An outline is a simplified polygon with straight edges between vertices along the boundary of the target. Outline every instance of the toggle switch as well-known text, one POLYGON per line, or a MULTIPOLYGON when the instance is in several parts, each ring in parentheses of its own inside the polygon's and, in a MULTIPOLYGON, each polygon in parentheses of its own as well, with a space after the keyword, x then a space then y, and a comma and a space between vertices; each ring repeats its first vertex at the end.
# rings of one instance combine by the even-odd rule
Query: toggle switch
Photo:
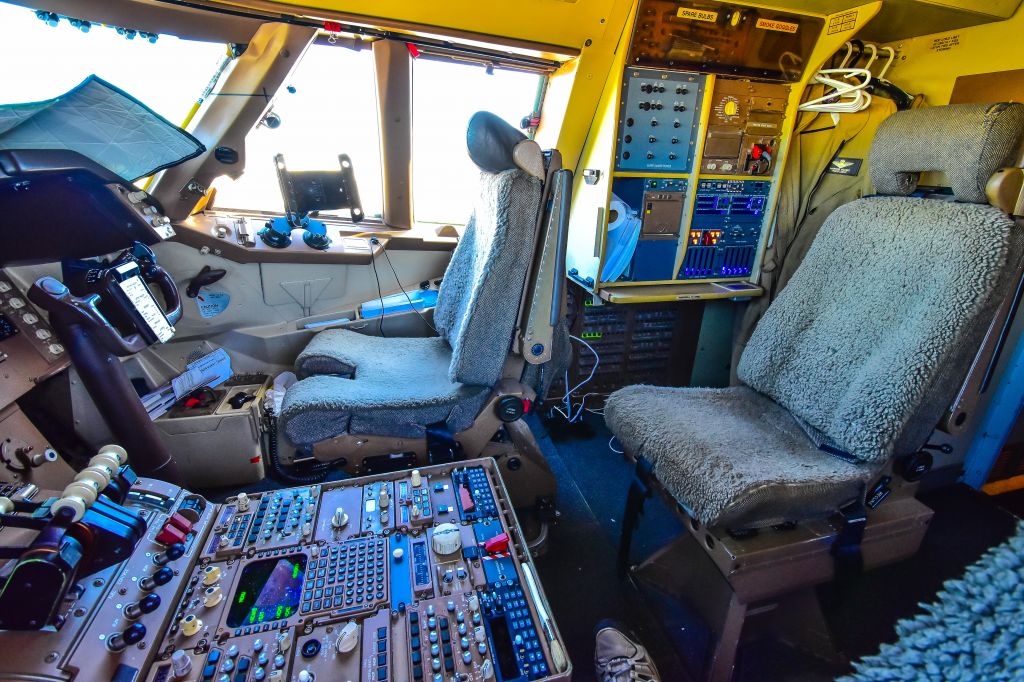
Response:
POLYGON ((173 570, 166 566, 159 569, 150 576, 144 578, 139 581, 139 585, 141 589, 148 592, 171 581, 174 576, 173 570))
POLYGON ((186 550, 186 546, 182 543, 173 543, 166 548, 165 551, 157 554, 153 557, 153 562, 159 566, 162 566, 183 556, 186 550))
POLYGON ((147 631, 145 626, 140 623, 134 623, 121 632, 114 633, 108 637, 106 644, 109 651, 116 653, 121 652, 129 646, 136 644, 145 638, 147 631))
POLYGON ((161 599, 159 595, 151 593, 146 595, 137 602, 131 603, 125 606, 123 611, 125 616, 128 620, 136 620, 145 614, 155 611, 161 605, 161 599))

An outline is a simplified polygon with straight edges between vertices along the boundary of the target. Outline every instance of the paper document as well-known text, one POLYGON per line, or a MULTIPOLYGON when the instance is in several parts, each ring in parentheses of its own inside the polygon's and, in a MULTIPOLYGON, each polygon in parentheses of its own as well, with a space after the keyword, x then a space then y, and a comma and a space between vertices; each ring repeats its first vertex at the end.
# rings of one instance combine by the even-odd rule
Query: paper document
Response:
POLYGON ((185 366, 186 371, 158 389, 142 397, 142 403, 154 420, 166 413, 176 402, 197 388, 204 387, 213 388, 225 382, 232 374, 230 358, 224 349, 218 349, 185 366))
POLYGON ((139 276, 132 276, 118 284, 161 343, 165 343, 173 337, 174 329, 170 324, 151 293, 139 276))

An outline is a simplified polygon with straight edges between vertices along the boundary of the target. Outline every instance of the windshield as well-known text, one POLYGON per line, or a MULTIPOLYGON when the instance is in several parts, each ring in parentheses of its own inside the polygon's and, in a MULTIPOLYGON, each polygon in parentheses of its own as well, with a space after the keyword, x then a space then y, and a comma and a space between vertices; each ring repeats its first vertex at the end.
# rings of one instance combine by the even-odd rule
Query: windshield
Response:
POLYGON ((87 32, 75 27, 65 17, 52 27, 32 10, 0 2, 0 64, 5 64, 0 82, 0 103, 7 104, 47 100, 69 91, 90 75, 95 74, 131 95, 176 125, 182 124, 226 53, 226 44, 184 40, 161 34, 153 43, 146 37, 137 35, 129 41, 125 31, 102 25, 90 25, 87 32))
MULTIPOLYGON (((222 175, 212 183, 217 192, 215 206, 222 209, 245 209, 281 213, 284 208, 273 158, 282 153, 289 171, 339 170, 338 154, 345 153, 350 157, 364 215, 372 219, 380 219, 383 207, 379 137, 373 57, 370 49, 354 50, 328 44, 316 44, 309 48, 273 100, 272 115, 253 128, 246 137, 245 171, 236 181, 222 175)), ((321 211, 321 215, 349 216, 348 209, 333 211, 321 211)))

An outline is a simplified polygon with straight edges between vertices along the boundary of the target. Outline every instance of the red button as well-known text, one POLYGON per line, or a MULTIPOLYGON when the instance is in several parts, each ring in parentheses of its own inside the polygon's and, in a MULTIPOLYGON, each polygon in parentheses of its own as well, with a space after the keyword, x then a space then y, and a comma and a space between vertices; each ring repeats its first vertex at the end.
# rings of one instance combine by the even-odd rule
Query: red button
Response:
POLYGON ((484 546, 486 552, 490 554, 504 552, 508 551, 509 543, 509 538, 507 534, 503 532, 485 541, 484 546))
POLYGON ((185 533, 169 523, 167 523, 156 537, 156 541, 165 545, 171 545, 177 543, 185 543, 185 533))
POLYGON ((460 486, 459 491, 460 503, 463 511, 468 512, 472 512, 475 508, 475 504, 469 490, 464 486, 460 486))
POLYGON ((180 514, 176 512, 170 515, 167 523, 171 525, 186 534, 192 531, 193 524, 180 514))

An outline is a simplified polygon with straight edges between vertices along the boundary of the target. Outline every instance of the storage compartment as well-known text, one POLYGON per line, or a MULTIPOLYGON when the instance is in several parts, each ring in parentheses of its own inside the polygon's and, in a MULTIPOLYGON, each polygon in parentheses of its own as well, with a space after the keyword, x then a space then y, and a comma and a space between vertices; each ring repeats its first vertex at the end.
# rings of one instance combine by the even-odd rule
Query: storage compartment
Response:
POLYGON ((267 375, 235 375, 215 390, 216 399, 207 406, 185 409, 178 405, 154 422, 163 440, 175 459, 188 487, 199 489, 241 485, 256 482, 266 477, 259 427, 263 414, 262 401, 271 381, 267 375))

